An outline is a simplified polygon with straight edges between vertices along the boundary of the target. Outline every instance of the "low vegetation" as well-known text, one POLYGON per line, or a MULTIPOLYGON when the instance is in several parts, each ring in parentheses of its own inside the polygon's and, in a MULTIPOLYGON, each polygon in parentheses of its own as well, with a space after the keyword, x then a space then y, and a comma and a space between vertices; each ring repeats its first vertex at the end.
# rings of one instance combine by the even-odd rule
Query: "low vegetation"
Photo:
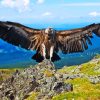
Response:
MULTIPOLYGON (((96 84, 95 84, 90 83, 87 78, 76 78, 74 79, 69 79, 65 80, 66 83, 70 83, 73 84, 74 88, 75 89, 71 92, 68 92, 62 93, 53 97, 52 100, 100 100, 100 83, 96 84)), ((58 69, 58 73, 65 73, 70 74, 68 73, 73 74, 79 73, 83 74, 87 76, 100 76, 100 55, 96 55, 95 59, 94 59, 91 61, 78 66, 75 66, 65 67, 59 70, 58 69), (80 68, 77 68, 78 67, 80 68), (76 70, 78 71, 75 71, 76 70)))
POLYGON ((36 96, 39 94, 35 92, 31 92, 29 95, 31 95, 26 99, 24 100, 36 100, 36 96))
POLYGON ((52 100, 100 100, 100 84, 95 84, 95 85, 90 83, 87 79, 83 78, 77 78, 72 80, 68 80, 65 82, 72 83, 74 86, 74 90, 72 92, 62 93, 56 96, 54 96, 52 100))
MULTIPOLYGON (((69 92, 63 92, 57 95, 53 96, 52 100, 100 100, 100 83, 98 83, 94 84, 89 81, 87 77, 89 76, 90 78, 90 76, 95 77, 100 76, 100 55, 96 55, 96 57, 92 60, 86 63, 82 64, 78 66, 79 65, 75 66, 70 66, 68 67, 66 66, 61 69, 58 69, 57 72, 59 74, 67 74, 71 75, 76 74, 81 74, 87 76, 85 77, 79 77, 72 79, 64 79, 65 84, 66 83, 70 83, 73 84, 73 91, 69 92)), ((4 80, 8 78, 17 70, 22 70, 17 68, 15 69, 0 69, 0 73, 3 73, 1 74, 0 75, 0 81, 4 80)), ((26 100, 36 100, 36 98, 38 94, 37 92, 31 92, 26 100)), ((54 76, 54 72, 47 70, 45 70, 44 73, 45 77, 50 77, 54 76)))

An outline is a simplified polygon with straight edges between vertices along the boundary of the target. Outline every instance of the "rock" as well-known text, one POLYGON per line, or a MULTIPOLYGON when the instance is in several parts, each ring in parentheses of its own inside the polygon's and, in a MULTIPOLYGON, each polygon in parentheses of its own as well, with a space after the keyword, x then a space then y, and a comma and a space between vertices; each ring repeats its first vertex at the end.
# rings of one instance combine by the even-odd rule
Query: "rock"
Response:
MULTIPOLYGON (((83 74, 81 71, 82 67, 83 67, 82 65, 75 67, 69 71, 71 73, 65 72, 64 73, 56 70, 54 65, 51 61, 47 60, 44 60, 44 61, 34 66, 31 65, 29 68, 25 68, 25 69, 20 71, 18 70, 14 73, 13 74, 11 77, 4 81, 0 82, 0 100, 23 100, 29 96, 30 96, 29 94, 34 92, 38 94, 36 98, 38 100, 51 100, 52 97, 60 93, 65 92, 73 91, 73 84, 67 83, 65 83, 67 79, 68 81, 77 78, 83 78, 87 79, 93 84, 95 84, 100 83, 100 75, 92 76, 93 75, 89 76, 88 74, 83 74)), ((93 70, 97 72, 100 72, 100 68, 99 65, 95 67, 92 68, 94 68, 93 70)), ((0 76, 2 79, 2 73, 4 73, 3 71, 1 74, 0 72, 0 76)), ((97 61, 96 63, 100 63, 97 59, 97 61)), ((93 61, 95 62, 95 60, 93 61)))
MULTIPOLYGON (((57 73, 55 73, 55 77, 58 78, 56 79, 63 78, 63 74, 57 73)), ((65 74, 64 73, 64 75, 65 75, 65 74)))
MULTIPOLYGON (((45 65, 50 66, 53 66, 54 68, 54 64, 50 61, 46 59, 44 61, 45 65)), ((51 68, 52 68, 53 67, 51 67, 51 68)))
POLYGON ((15 97, 14 92, 15 91, 9 90, 6 92, 5 91, 5 96, 9 98, 10 100, 14 100, 15 97))
POLYGON ((51 90, 50 92, 49 90, 48 96, 50 99, 57 94, 55 91, 51 90))
POLYGON ((100 77, 98 76, 95 77, 91 76, 87 78, 89 79, 88 80, 93 84, 97 84, 100 83, 100 77))
POLYGON ((40 93, 39 94, 37 97, 37 100, 43 100, 43 98, 48 98, 48 100, 58 93, 60 93, 64 91, 66 91, 67 92, 72 90, 72 86, 63 82, 63 75, 56 72, 56 70, 52 62, 47 60, 44 60, 44 61, 34 66, 35 67, 30 66, 29 68, 24 68, 26 69, 19 71, 20 70, 16 70, 16 72, 8 79, 2 83, 2 86, 0 86, 0 100, 6 100, 7 98, 11 100, 23 100, 24 96, 25 98, 29 96, 28 94, 33 91, 36 92, 40 93), (7 95, 4 95, 5 94, 7 95))
POLYGON ((69 79, 69 74, 63 74, 63 78, 65 79, 69 79))
POLYGON ((96 66, 94 69, 95 72, 99 72, 100 74, 100 66, 96 66))
POLYGON ((46 78, 46 82, 49 83, 53 83, 57 81, 56 77, 54 76, 52 77, 50 77, 46 78))
POLYGON ((64 86, 65 91, 67 91, 68 92, 73 91, 73 85, 69 83, 66 83, 64 86))
POLYGON ((64 83, 62 82, 55 82, 53 89, 55 92, 59 93, 63 91, 62 88, 63 90, 64 83))
POLYGON ((73 90, 73 85, 69 83, 59 82, 55 82, 54 87, 53 85, 53 90, 58 93, 62 93, 60 92, 64 91, 68 92, 73 90))

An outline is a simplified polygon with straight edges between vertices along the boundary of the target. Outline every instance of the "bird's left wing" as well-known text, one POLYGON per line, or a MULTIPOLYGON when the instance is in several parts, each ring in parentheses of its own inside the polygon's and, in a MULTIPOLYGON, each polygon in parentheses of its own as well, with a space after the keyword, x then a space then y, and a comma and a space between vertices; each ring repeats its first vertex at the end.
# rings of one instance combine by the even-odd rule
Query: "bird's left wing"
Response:
POLYGON ((58 31, 56 31, 56 47, 59 51, 59 48, 64 54, 69 53, 81 52, 87 49, 88 49, 88 44, 92 45, 91 40, 92 36, 93 38, 93 33, 100 37, 100 24, 92 24, 90 25, 82 28, 70 30, 58 31))
POLYGON ((26 49, 30 49, 35 50, 33 49, 37 50, 41 43, 43 39, 42 38, 43 36, 41 32, 43 31, 39 29, 36 29, 30 28, 19 23, 11 22, 6 21, 8 22, 4 22, 0 21, 0 38, 8 42, 9 43, 10 43, 17 46, 21 46, 21 47, 26 49))

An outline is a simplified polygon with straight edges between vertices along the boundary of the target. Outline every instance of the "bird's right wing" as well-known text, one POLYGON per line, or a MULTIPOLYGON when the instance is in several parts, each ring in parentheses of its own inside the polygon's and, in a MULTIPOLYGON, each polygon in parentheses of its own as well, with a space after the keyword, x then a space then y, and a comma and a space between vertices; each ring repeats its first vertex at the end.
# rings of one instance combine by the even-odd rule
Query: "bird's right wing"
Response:
POLYGON ((91 46, 92 42, 91 44, 91 39, 89 39, 93 37, 93 33, 100 37, 100 24, 92 24, 85 27, 76 29, 69 30, 57 31, 56 32, 56 48, 60 49, 62 52, 63 53, 65 54, 70 53, 81 52, 87 49, 88 49, 88 44, 90 44, 91 46))
POLYGON ((43 39, 42 31, 44 30, 30 28, 18 23, 12 22, 4 22, 0 21, 0 38, 8 42, 9 43, 10 43, 16 46, 21 46, 21 47, 26 49, 30 49, 34 50, 35 49, 37 50, 43 40, 42 37, 43 39))

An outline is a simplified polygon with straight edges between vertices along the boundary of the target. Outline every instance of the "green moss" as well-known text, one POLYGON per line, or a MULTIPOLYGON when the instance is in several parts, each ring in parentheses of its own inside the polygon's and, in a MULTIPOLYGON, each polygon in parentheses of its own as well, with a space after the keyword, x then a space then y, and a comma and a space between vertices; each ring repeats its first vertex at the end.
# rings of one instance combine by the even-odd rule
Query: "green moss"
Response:
POLYGON ((36 96, 39 94, 36 92, 31 92, 29 97, 26 99, 24 100, 36 100, 36 96))
POLYGON ((44 73, 44 74, 46 77, 50 77, 54 76, 53 72, 49 70, 45 70, 44 73))
POLYGON ((90 83, 87 79, 83 78, 75 78, 77 79, 70 80, 66 80, 66 83, 72 83, 73 85, 74 90, 72 92, 68 92, 62 93, 53 97, 52 100, 65 100, 63 99, 68 100, 73 100, 71 99, 78 100, 87 100, 89 97, 89 100, 98 100, 96 99, 100 98, 100 94, 99 96, 100 92, 100 88, 97 87, 100 87, 100 84, 96 84, 94 85, 90 83))
POLYGON ((63 93, 59 95, 53 97, 52 100, 99 100, 100 96, 99 97, 99 92, 98 94, 95 92, 86 93, 84 92, 77 93, 73 92, 69 92, 67 93, 63 93))
POLYGON ((76 78, 74 79, 70 79, 65 81, 65 82, 69 82, 73 84, 73 85, 76 84, 74 85, 79 84, 77 85, 82 84, 80 85, 84 84, 87 84, 89 81, 85 78, 76 78))
POLYGON ((68 93, 63 93, 59 95, 53 97, 52 100, 82 100, 78 98, 80 98, 80 97, 84 98, 86 97, 82 94, 84 93, 77 93, 72 92, 68 93))
MULTIPOLYGON (((73 100, 71 99, 78 100, 99 100, 100 98, 100 84, 91 84, 88 79, 84 78, 74 78, 76 79, 71 80, 73 79, 69 79, 65 80, 65 83, 69 83, 73 84, 73 86, 74 90, 72 92, 68 92, 62 93, 53 97, 52 100, 73 100)), ((100 65, 100 59, 97 58, 100 58, 100 55, 98 55, 94 58, 96 58, 96 61, 94 60, 91 61, 83 64, 81 65, 80 66, 78 73, 83 73, 83 74, 88 76, 92 75, 93 76, 100 75, 99 67, 100 65)), ((65 73, 70 74, 68 75, 75 74, 75 72, 72 72, 79 66, 71 66, 69 67, 65 67, 59 70, 58 69, 58 73, 63 73, 61 74, 65 73)))
POLYGON ((80 68, 80 72, 85 74, 88 75, 100 75, 100 72, 96 71, 95 70, 96 66, 100 66, 98 62, 98 64, 94 62, 90 63, 90 62, 80 65, 83 67, 80 68))

